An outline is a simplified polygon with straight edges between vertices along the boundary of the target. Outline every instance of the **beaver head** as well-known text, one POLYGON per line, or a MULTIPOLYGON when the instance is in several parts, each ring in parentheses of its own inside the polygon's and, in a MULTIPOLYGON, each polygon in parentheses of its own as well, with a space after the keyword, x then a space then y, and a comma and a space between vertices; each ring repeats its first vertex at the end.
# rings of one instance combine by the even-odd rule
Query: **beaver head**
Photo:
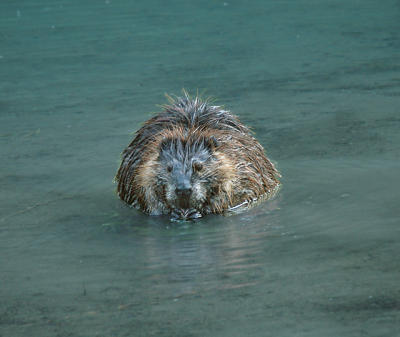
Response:
POLYGON ((165 138, 160 142, 158 161, 159 163, 158 186, 165 203, 170 210, 173 217, 186 219, 201 217, 209 202, 215 192, 215 188, 220 184, 222 177, 219 171, 220 165, 220 161, 215 152, 219 145, 215 137, 211 136, 209 137, 205 136, 193 137, 175 137, 165 138))

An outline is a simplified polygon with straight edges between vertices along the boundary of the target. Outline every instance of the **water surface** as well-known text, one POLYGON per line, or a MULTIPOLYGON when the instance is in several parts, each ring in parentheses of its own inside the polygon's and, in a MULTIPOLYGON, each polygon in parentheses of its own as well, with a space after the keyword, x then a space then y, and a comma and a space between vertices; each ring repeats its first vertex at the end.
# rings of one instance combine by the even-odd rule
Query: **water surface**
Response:
POLYGON ((397 0, 367 1, 178 1, 17 1, 0 3, 0 288, 0 336, 397 336, 400 317, 400 229, 399 225, 400 179, 400 4, 397 0), (276 198, 244 213, 229 217, 209 216, 195 223, 172 223, 165 217, 148 217, 123 205, 117 198, 113 178, 119 164, 119 154, 131 139, 133 133, 164 100, 164 92, 178 94, 182 88, 203 91, 240 116, 253 129, 282 174, 283 187, 276 198))

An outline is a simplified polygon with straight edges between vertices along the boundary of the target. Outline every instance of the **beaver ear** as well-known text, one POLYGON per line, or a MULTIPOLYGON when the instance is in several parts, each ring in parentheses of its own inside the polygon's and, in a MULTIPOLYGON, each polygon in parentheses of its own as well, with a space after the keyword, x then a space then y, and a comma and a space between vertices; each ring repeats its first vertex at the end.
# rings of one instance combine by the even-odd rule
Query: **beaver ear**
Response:
POLYGON ((212 136, 208 138, 208 147, 212 150, 214 150, 220 146, 220 142, 213 136, 212 136))
POLYGON ((160 143, 159 146, 160 153, 161 152, 165 150, 169 147, 170 143, 170 139, 166 138, 163 138, 160 143))

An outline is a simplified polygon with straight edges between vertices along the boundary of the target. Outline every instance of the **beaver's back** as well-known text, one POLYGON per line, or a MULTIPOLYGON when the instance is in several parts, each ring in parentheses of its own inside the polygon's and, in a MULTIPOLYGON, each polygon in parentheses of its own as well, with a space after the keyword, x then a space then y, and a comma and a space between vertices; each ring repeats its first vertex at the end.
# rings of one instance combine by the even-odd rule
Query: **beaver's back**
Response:
POLYGON ((237 117, 233 115, 219 106, 213 106, 207 100, 203 101, 196 97, 191 99, 185 91, 185 96, 173 98, 167 96, 170 102, 168 105, 163 105, 164 110, 148 120, 137 133, 135 138, 131 145, 138 145, 152 139, 153 136, 160 133, 165 129, 171 129, 175 127, 183 128, 188 130, 201 129, 201 130, 210 129, 233 131, 249 134, 249 129, 240 122, 237 117))

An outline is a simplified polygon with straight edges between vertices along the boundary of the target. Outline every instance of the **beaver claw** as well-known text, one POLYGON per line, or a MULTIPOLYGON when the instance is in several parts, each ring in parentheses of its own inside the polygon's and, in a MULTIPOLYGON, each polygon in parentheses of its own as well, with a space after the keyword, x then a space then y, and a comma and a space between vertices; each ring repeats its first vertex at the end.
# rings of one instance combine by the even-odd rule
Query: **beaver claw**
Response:
POLYGON ((191 208, 193 209, 174 209, 171 213, 171 220, 179 220, 188 221, 197 219, 202 217, 201 213, 200 213, 195 209, 191 208))

